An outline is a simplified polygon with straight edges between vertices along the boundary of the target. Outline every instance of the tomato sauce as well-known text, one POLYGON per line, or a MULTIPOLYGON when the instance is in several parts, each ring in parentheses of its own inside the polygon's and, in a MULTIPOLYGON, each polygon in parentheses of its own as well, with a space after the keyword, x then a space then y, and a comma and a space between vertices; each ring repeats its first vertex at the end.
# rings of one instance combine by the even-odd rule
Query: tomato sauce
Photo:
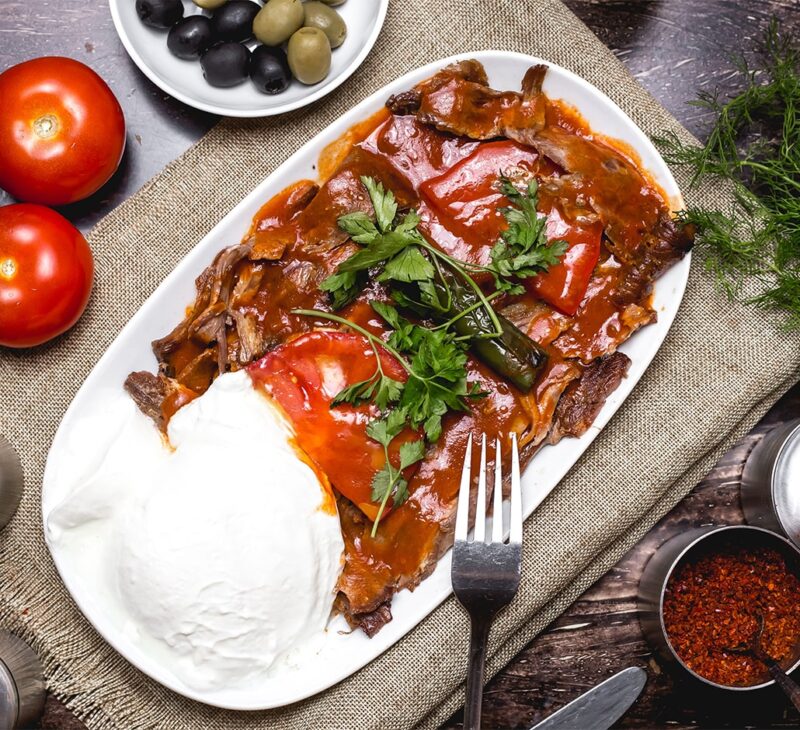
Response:
MULTIPOLYGON (((615 296, 644 237, 666 208, 662 194, 652 185, 643 196, 629 196, 631 186, 651 185, 640 175, 622 179, 623 185, 610 188, 601 150, 572 141, 564 148, 581 175, 566 176, 559 165, 527 146, 507 140, 477 141, 439 131, 410 115, 393 115, 382 109, 325 150, 319 164, 321 183, 299 180, 261 207, 245 240, 252 246, 251 259, 237 264, 231 295, 238 312, 254 321, 265 355, 250 371, 279 402, 294 425, 300 447, 356 509, 340 498, 340 512, 347 559, 340 585, 350 617, 369 614, 385 603, 396 589, 414 585, 431 570, 449 542, 467 436, 500 438, 506 455, 512 431, 530 451, 547 436, 560 395, 591 360, 613 351, 636 327, 653 319, 648 300, 622 307, 615 296), (341 214, 372 209, 359 177, 367 175, 380 179, 396 196, 400 209, 416 208, 421 217, 420 231, 434 244, 459 259, 484 265, 506 224, 501 209, 511 201, 498 189, 497 176, 501 170, 513 180, 540 179, 539 212, 547 217, 547 239, 568 242, 564 262, 526 283, 527 293, 499 303, 522 313, 520 326, 546 349, 549 359, 530 394, 522 394, 478 361, 469 359, 469 378, 489 394, 473 402, 469 413, 446 415, 441 440, 429 447, 424 460, 407 473, 410 497, 405 503, 387 511, 374 538, 371 534, 376 509, 370 494, 370 476, 382 466, 383 449, 365 435, 366 422, 375 415, 374 406, 330 406, 336 390, 368 377, 375 367, 375 353, 363 337, 339 332, 346 342, 325 355, 331 339, 308 332, 331 323, 292 313, 296 309, 330 309, 328 297, 318 285, 358 248, 336 224, 341 214), (613 240, 601 237, 611 229, 613 240), (645 203, 634 208, 633 198, 645 203)), ((202 393, 215 376, 216 358, 200 368, 194 367, 210 350, 189 336, 163 356, 164 367, 194 393, 202 393)), ((551 134, 590 139, 591 131, 571 108, 548 100, 545 112, 551 134)), ((386 330, 367 303, 384 295, 374 282, 341 314, 379 335, 386 330)), ((390 458, 396 463, 398 444, 419 436, 409 430, 393 446, 390 458)), ((391 356, 383 364, 401 380, 405 375, 391 356)))

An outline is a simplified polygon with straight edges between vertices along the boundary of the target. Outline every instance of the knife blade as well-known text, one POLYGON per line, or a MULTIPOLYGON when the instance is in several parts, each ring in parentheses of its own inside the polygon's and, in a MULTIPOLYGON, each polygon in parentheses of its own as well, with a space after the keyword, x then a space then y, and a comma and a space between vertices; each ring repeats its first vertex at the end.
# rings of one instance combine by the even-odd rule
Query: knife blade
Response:
POLYGON ((639 696, 647 681, 647 673, 639 667, 631 667, 619 672, 583 694, 553 714, 534 726, 529 730, 607 730, 626 712, 639 696))

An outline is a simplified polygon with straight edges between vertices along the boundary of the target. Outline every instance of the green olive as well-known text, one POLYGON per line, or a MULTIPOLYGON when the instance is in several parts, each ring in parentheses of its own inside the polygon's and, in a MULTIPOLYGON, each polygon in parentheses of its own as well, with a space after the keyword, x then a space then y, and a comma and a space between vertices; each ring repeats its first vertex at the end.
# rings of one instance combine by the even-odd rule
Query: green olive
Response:
POLYGON ((289 40, 287 50, 289 66, 295 78, 305 84, 316 84, 327 76, 331 63, 331 48, 326 35, 317 28, 301 28, 293 34, 289 40))
POLYGON ((347 33, 347 29, 344 21, 340 15, 334 10, 321 2, 314 1, 305 3, 305 12, 304 27, 310 27, 317 28, 324 32, 327 37, 330 44, 331 48, 338 48, 343 42, 347 33))
POLYGON ((268 46, 277 46, 285 42, 303 25, 304 15, 304 7, 300 0, 269 0, 258 13, 253 22, 253 33, 258 40, 268 46))
POLYGON ((345 0, 320 0, 325 4, 331 6, 335 6, 343 4, 345 0))
POLYGON ((209 9, 209 10, 218 8, 225 4, 229 0, 193 0, 194 4, 204 9, 209 9))

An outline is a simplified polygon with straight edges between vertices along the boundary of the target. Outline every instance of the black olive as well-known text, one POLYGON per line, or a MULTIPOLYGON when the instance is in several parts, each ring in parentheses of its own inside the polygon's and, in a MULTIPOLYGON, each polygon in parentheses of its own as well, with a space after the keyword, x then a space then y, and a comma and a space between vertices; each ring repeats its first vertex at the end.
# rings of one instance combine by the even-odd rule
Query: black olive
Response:
POLYGON ((250 52, 244 45, 234 42, 222 42, 213 46, 203 53, 200 60, 204 75, 208 83, 217 87, 231 87, 242 83, 247 77, 250 52))
POLYGON ((179 0, 136 0, 136 12, 144 24, 152 27, 164 29, 168 28, 178 21, 183 17, 184 11, 183 3, 179 0))
POLYGON ((259 45, 252 53, 249 68, 250 77, 257 90, 267 94, 277 94, 285 90, 290 85, 292 77, 285 52, 281 48, 259 45))
POLYGON ((215 11, 212 17, 212 26, 216 40, 222 41, 245 41, 253 36, 253 20, 262 7, 251 0, 231 0, 215 11))
POLYGON ((170 29, 167 39, 168 49, 176 56, 181 59, 192 60, 199 58, 201 54, 212 43, 213 37, 210 18, 200 15, 192 15, 181 20, 170 29))

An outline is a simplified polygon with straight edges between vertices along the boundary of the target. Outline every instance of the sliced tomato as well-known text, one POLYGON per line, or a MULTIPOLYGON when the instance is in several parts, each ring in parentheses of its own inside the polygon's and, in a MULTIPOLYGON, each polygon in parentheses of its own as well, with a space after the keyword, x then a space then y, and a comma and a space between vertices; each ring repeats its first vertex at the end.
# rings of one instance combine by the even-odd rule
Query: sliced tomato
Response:
MULTIPOLYGON (((385 466, 385 454, 382 446, 367 436, 366 426, 378 413, 374 405, 366 404, 356 407, 344 404, 331 407, 332 400, 344 388, 371 377, 376 369, 375 353, 366 338, 354 333, 335 331, 312 331, 276 348, 248 369, 255 382, 261 383, 282 408, 294 426, 298 445, 328 478, 333 486, 371 519, 376 517, 380 505, 371 498, 371 486, 374 475, 385 466)), ((404 383, 407 373, 397 360, 385 351, 381 351, 381 365, 386 375, 404 383)), ((389 453, 391 464, 399 466, 399 450, 402 443, 419 439, 420 435, 411 429, 405 429, 391 443, 389 453)), ((414 465, 403 473, 408 480, 416 469, 414 465)))
POLYGON ((586 292, 595 267, 599 259, 601 246, 602 224, 598 221, 594 223, 582 224, 570 223, 565 220, 557 207, 553 207, 548 214, 546 228, 548 240, 565 240, 569 247, 559 264, 549 268, 547 272, 524 281, 527 288, 548 303, 570 316, 576 313, 586 292))
MULTIPOLYGON (((511 202, 499 191, 497 182, 500 171, 513 177, 521 172, 527 177, 538 172, 548 174, 552 171, 546 161, 541 161, 534 150, 511 141, 482 143, 471 155, 455 165, 446 173, 422 184, 421 188, 433 210, 433 215, 423 221, 434 238, 449 254, 473 263, 488 264, 492 247, 507 226, 501 210, 511 202), (442 235, 441 226, 456 236, 442 235)), ((540 275, 525 281, 527 288, 545 301, 569 316, 575 314, 582 300, 599 257, 602 225, 598 223, 580 224, 566 221, 557 206, 550 201, 550 210, 541 211, 547 214, 547 236, 549 240, 563 239, 570 245, 560 264, 540 275)))

